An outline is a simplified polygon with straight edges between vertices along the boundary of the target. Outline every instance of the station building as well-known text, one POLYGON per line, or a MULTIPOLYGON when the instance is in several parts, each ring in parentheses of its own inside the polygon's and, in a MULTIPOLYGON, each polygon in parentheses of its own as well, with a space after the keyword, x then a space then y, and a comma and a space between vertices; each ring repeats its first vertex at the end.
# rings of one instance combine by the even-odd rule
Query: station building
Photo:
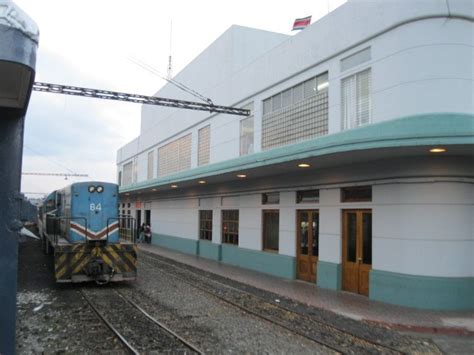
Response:
MULTIPOLYGON (((474 308, 474 195, 473 4, 469 1, 366 1, 352 0, 293 36, 233 25, 177 75, 176 80, 210 98, 217 104, 250 109, 250 116, 246 117, 154 106, 142 106, 141 135, 117 151, 117 163, 121 198, 120 211, 152 226, 153 244, 272 275, 314 283, 319 287, 362 294, 373 300, 420 308, 457 310, 474 308)), ((167 83, 155 96, 192 100, 197 99, 167 83)))

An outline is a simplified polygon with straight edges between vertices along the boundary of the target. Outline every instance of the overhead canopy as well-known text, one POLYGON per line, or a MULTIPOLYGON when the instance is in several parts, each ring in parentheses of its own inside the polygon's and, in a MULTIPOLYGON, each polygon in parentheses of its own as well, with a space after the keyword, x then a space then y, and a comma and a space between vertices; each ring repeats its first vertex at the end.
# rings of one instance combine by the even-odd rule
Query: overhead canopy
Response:
POLYGON ((429 114, 403 118, 366 126, 334 134, 316 138, 307 141, 204 166, 122 187, 118 190, 123 194, 156 193, 170 191, 170 184, 179 184, 180 189, 196 187, 200 180, 205 180, 207 185, 215 183, 231 183, 239 180, 236 174, 246 174, 249 179, 264 178, 301 171, 297 164, 304 162, 311 166, 305 171, 318 170, 361 162, 368 162, 383 159, 416 156, 430 154, 428 148, 442 146, 447 148, 446 155, 459 156, 474 155, 473 147, 474 141, 474 115, 458 114, 429 114))

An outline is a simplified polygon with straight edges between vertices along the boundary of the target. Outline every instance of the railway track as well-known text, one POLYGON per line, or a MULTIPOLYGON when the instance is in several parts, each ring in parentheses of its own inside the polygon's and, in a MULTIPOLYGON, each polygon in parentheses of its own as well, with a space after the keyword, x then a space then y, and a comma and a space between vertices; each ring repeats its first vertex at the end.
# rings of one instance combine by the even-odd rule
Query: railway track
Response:
MULTIPOLYGON (((405 345, 403 350, 388 344, 361 336, 327 323, 300 313, 279 304, 274 304, 263 298, 202 275, 206 272, 198 274, 187 267, 182 268, 166 261, 162 261, 159 256, 148 253, 141 252, 141 262, 152 267, 159 266, 158 270, 180 280, 241 310, 279 326, 339 353, 348 354, 373 353, 400 354, 411 352, 410 347, 405 345)), ((426 353, 436 352, 437 348, 427 347, 426 353)))
POLYGON ((101 321, 111 330, 124 346, 130 354, 138 354, 152 351, 189 354, 203 354, 202 351, 153 317, 141 307, 133 301, 125 296, 113 287, 90 290, 81 289, 80 293, 101 321))

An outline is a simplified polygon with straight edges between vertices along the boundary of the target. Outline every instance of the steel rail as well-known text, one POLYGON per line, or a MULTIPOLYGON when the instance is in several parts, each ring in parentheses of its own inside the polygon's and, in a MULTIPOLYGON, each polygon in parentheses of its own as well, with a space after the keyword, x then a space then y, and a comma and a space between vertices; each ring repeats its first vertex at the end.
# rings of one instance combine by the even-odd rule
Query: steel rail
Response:
POLYGON ((133 301, 126 297, 120 292, 114 288, 114 291, 125 301, 137 309, 151 321, 161 328, 163 329, 179 340, 188 347, 199 354, 204 354, 204 352, 199 349, 194 345, 188 341, 183 338, 175 332, 162 323, 157 320, 137 304, 133 301))
MULTIPOLYGON (((295 330, 288 326, 256 312, 227 299, 189 281, 188 281, 181 277, 176 275, 171 275, 166 273, 166 274, 182 281, 193 287, 213 296, 218 299, 235 307, 241 310, 246 313, 250 314, 254 316, 262 319, 274 325, 278 325, 278 326, 287 330, 294 334, 301 336, 309 340, 332 350, 339 354, 344 354, 345 352, 342 348, 338 348, 319 339, 316 339, 305 334, 295 330)), ((165 273, 165 272, 159 269, 159 272, 165 273)), ((152 267, 154 266, 146 263, 144 263, 152 267)), ((143 264, 143 259, 141 261, 143 264)))
MULTIPOLYGON (((292 313, 310 320, 311 321, 333 329, 356 339, 370 344, 377 347, 386 349, 399 354, 407 354, 404 352, 386 345, 360 336, 346 330, 341 329, 335 326, 307 316, 307 315, 297 312, 279 304, 278 305, 271 303, 271 304, 284 310, 290 313, 292 313)), ((340 348, 338 349, 329 344, 325 344, 324 342, 308 336, 303 333, 294 330, 277 321, 271 319, 265 316, 258 314, 251 310, 248 310, 248 313, 252 313, 259 317, 267 320, 272 323, 277 324, 285 328, 306 338, 319 343, 341 353, 347 353, 344 349, 340 348)), ((170 275, 187 283, 196 288, 201 290, 237 307, 247 311, 245 308, 214 293, 200 286, 194 284, 176 275, 170 275)), ((211 281, 219 284, 223 286, 251 296, 257 298, 266 303, 269 303, 267 300, 259 296, 240 289, 238 289, 213 279, 211 281)), ((155 261, 160 262, 164 264, 165 263, 151 256, 147 253, 146 257, 148 257, 155 261)), ((178 269, 180 268, 167 262, 166 265, 178 269)), ((192 271, 186 270, 197 276, 201 277, 203 276, 199 275, 192 271)), ((141 258, 141 262, 143 262, 143 258, 141 258)), ((148 264, 150 266, 154 266, 149 264, 148 264)))
POLYGON ((89 298, 83 290, 79 290, 84 298, 89 305, 97 315, 107 326, 120 340, 127 348, 131 353, 135 355, 139 355, 140 354, 138 350, 137 350, 127 341, 123 335, 119 333, 117 329, 108 321, 94 305, 90 300, 89 298))

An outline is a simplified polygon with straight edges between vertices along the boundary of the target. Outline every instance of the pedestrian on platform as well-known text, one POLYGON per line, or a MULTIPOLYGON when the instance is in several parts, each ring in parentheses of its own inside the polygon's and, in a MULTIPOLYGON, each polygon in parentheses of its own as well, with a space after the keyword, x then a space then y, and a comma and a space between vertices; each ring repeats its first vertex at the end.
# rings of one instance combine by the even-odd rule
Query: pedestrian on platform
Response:
POLYGON ((137 243, 143 243, 144 239, 145 227, 145 223, 142 223, 142 224, 139 229, 139 233, 137 241, 137 243))
POLYGON ((147 223, 144 228, 144 232, 145 242, 149 244, 151 244, 152 233, 151 232, 151 228, 147 223))

